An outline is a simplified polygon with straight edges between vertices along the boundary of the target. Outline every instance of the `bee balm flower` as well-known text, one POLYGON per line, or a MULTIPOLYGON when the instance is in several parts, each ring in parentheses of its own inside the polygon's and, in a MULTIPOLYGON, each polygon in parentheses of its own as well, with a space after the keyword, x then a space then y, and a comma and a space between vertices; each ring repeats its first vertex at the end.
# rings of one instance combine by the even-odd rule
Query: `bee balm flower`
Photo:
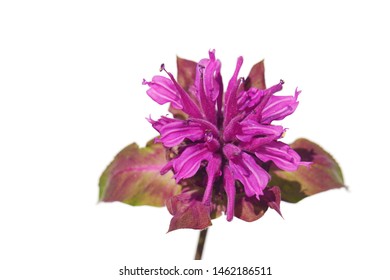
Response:
POLYGON ((224 92, 221 74, 221 62, 216 58, 214 50, 209 52, 209 58, 202 59, 196 64, 186 60, 187 81, 179 83, 162 64, 161 69, 167 76, 154 76, 151 81, 142 82, 149 87, 147 94, 155 101, 160 104, 170 103, 173 112, 178 113, 172 118, 164 116, 157 120, 148 119, 160 135, 155 141, 162 144, 168 150, 168 162, 161 171, 162 175, 172 169, 175 181, 183 186, 182 193, 171 198, 167 203, 169 211, 174 215, 170 230, 184 227, 203 228, 209 225, 209 220, 220 215, 221 211, 225 212, 229 222, 235 216, 247 221, 259 219, 270 206, 280 214, 280 189, 276 186, 268 186, 271 177, 268 171, 271 165, 286 171, 294 171, 301 165, 307 165, 294 150, 280 140, 285 132, 283 126, 271 124, 277 120, 281 120, 294 112, 298 104, 297 98, 300 92, 296 90, 294 96, 277 96, 276 93, 282 90, 283 80, 269 88, 265 88, 262 73, 253 68, 249 77, 245 79, 238 77, 244 58, 238 57, 235 70, 224 92))

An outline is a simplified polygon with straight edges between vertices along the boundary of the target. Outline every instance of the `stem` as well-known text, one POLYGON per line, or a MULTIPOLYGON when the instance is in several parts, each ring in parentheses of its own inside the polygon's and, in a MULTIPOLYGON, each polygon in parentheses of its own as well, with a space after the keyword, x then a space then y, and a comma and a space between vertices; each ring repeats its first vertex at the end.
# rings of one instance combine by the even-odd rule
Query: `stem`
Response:
POLYGON ((199 236, 198 243, 195 256, 195 260, 201 260, 202 258, 203 249, 205 244, 207 233, 208 229, 207 228, 201 231, 200 230, 199 236))

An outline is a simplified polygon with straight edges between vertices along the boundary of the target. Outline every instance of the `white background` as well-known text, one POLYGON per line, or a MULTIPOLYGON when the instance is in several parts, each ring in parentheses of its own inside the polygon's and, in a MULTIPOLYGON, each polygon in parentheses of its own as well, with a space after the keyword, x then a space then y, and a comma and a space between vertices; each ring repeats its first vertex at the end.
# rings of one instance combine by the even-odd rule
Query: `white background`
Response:
POLYGON ((389 279, 389 208, 389 151, 388 144, 389 72, 388 11, 384 1, 199 1, 0 1, 0 173, 0 279, 131 279, 117 274, 122 266, 167 267, 203 267, 211 270, 213 266, 241 265, 252 266, 271 266, 273 275, 270 279, 389 279), (244 55, 244 65, 240 74, 245 77, 252 65, 265 57, 267 85, 271 85, 283 78, 286 82, 283 93, 292 95, 296 86, 302 89, 299 106, 295 114, 282 123, 289 128, 286 141, 290 142, 299 137, 305 137, 315 141, 332 153, 342 166, 348 190, 334 190, 308 198, 297 204, 282 203, 283 219, 271 210, 259 221, 250 224, 235 219, 229 224, 224 217, 219 218, 210 229, 202 262, 192 262, 198 231, 182 230, 166 234, 171 216, 165 208, 132 207, 119 203, 97 204, 99 176, 118 151, 131 142, 142 144, 157 134, 144 119, 151 114, 154 119, 165 113, 166 107, 157 106, 145 93, 146 87, 141 85, 142 78, 151 79, 163 61, 169 71, 176 73, 175 55, 198 61, 213 47, 221 60, 225 84, 230 77, 238 55, 244 55))

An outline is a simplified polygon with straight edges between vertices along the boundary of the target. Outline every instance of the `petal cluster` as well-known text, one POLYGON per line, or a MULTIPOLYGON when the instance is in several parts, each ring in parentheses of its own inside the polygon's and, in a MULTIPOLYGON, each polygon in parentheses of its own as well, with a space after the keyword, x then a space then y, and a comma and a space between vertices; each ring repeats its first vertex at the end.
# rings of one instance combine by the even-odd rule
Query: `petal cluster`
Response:
MULTIPOLYGON (((242 209, 247 209, 249 202, 254 208, 262 206, 273 208, 279 212, 280 192, 275 186, 268 186, 270 179, 268 171, 271 164, 284 171, 295 171, 299 165, 306 164, 294 150, 280 140, 285 132, 283 126, 271 124, 275 121, 281 120, 294 112, 298 104, 297 99, 300 91, 296 90, 293 96, 280 96, 275 94, 283 89, 283 80, 269 88, 252 87, 260 82, 253 80, 254 75, 244 79, 238 75, 244 58, 238 57, 234 72, 229 80, 225 92, 221 75, 221 63, 215 56, 215 51, 211 50, 208 57, 190 65, 187 70, 188 77, 185 83, 177 81, 171 73, 162 64, 161 69, 167 76, 154 76, 150 82, 144 80, 144 84, 148 86, 147 94, 159 104, 169 103, 174 110, 181 112, 185 119, 177 117, 172 118, 164 116, 157 120, 148 119, 160 135, 155 141, 160 143, 170 151, 169 160, 161 172, 173 171, 177 183, 188 182, 192 179, 196 180, 197 195, 192 197, 205 206, 209 212, 218 207, 224 211, 229 222, 235 216, 247 220, 252 220, 242 213, 242 209)), ((191 184, 187 184, 190 190, 191 184)))

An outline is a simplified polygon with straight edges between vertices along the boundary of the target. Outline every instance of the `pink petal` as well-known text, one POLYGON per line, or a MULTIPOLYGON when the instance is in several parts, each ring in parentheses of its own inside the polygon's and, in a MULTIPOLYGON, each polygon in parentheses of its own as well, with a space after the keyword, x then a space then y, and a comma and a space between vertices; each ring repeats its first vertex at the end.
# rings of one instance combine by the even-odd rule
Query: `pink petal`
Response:
POLYGON ((202 161, 206 160, 210 160, 213 156, 212 152, 208 149, 206 144, 202 143, 203 144, 198 144, 186 147, 184 151, 176 158, 172 160, 173 162, 173 168, 175 175, 176 182, 179 182, 180 180, 194 176, 199 169, 202 161))
POLYGON ((208 63, 205 68, 204 75, 204 86, 207 98, 208 98, 214 102, 217 100, 219 93, 220 95, 220 90, 222 86, 220 79, 219 81, 221 67, 221 63, 220 61, 215 59, 215 50, 209 52, 210 59, 208 63))
POLYGON ((277 84, 265 90, 261 93, 262 96, 260 100, 257 105, 253 108, 251 112, 246 118, 246 119, 255 120, 261 120, 262 124, 263 122, 263 113, 264 107, 268 104, 270 99, 272 98, 275 93, 282 90, 284 82, 283 80, 279 80, 281 81, 277 84))
POLYGON ((152 124, 152 127, 158 131, 159 133, 163 126, 165 126, 167 124, 175 121, 175 119, 170 118, 162 116, 159 120, 155 121, 151 118, 152 117, 147 118, 148 122, 152 124))
POLYGON ((225 94, 225 102, 224 123, 224 128, 228 125, 232 118, 233 118, 237 115, 238 111, 237 100, 237 95, 236 97, 238 87, 240 82, 240 80, 238 80, 238 74, 241 67, 243 63, 243 57, 240 56, 237 60, 236 68, 234 73, 232 77, 229 82, 228 87, 225 94))
POLYGON ((204 193, 203 199, 202 202, 206 205, 210 205, 212 193, 213 185, 216 177, 221 175, 221 161, 222 163, 221 157, 215 154, 213 154, 211 158, 208 161, 207 168, 206 166, 206 171, 208 176, 207 183, 204 193))
POLYGON ((232 220, 234 215, 235 199, 236 190, 235 187, 235 182, 232 171, 228 165, 226 165, 224 169, 224 187, 227 197, 227 211, 226 209, 227 220, 230 221, 232 220))
MULTIPOLYGON (((166 71, 172 82, 173 83, 176 90, 181 99, 182 109, 182 111, 195 118, 201 118, 203 117, 200 109, 198 105, 191 98, 189 94, 179 85, 174 77, 170 72, 166 71)), ((165 71, 164 65, 161 65, 161 69, 165 71)))
POLYGON ((161 142, 166 147, 173 147, 178 145, 184 141, 184 139, 188 139, 194 142, 194 141, 199 140, 204 138, 205 133, 205 129, 199 123, 174 119, 174 121, 162 126, 160 129, 161 138, 157 139, 156 138, 156 142, 161 142))
POLYGON ((147 82, 145 79, 143 82, 144 85, 148 85, 150 88, 147 93, 154 101, 161 105, 166 103, 171 102, 172 106, 177 109, 182 109, 182 106, 180 98, 172 81, 162 76, 154 76, 151 82, 147 82))
POLYGON ((285 143, 279 141, 279 142, 274 141, 258 148, 255 153, 258 158, 264 162, 270 161, 274 162, 277 167, 283 170, 288 171, 295 171, 298 167, 298 166, 302 164, 300 160, 301 159, 299 155, 285 143))
POLYGON ((272 96, 264 108, 262 112, 262 123, 270 123, 275 120, 282 120, 287 116, 293 113, 297 107, 299 102, 297 100, 298 96, 301 91, 296 90, 295 95, 293 96, 272 96))
MULTIPOLYGON (((200 119, 193 119, 193 118, 186 120, 175 119, 171 119, 166 117, 163 117, 158 121, 149 120, 153 125, 154 128, 160 132, 161 137, 156 139, 156 142, 161 142, 166 147, 172 147, 176 146, 180 144, 186 139, 190 140, 193 142, 200 140, 203 140, 207 142, 212 142, 211 140, 218 137, 219 131, 214 125, 207 121, 200 119)), ((214 149, 219 148, 219 143, 218 143, 216 148, 214 149)))
POLYGON ((199 69, 200 76, 200 80, 198 85, 197 86, 197 91, 199 95, 199 102, 201 105, 205 116, 206 116, 207 120, 215 124, 216 124, 216 116, 215 103, 210 97, 206 95, 204 84, 204 78, 208 78, 209 77, 205 77, 204 69, 199 69))
POLYGON ((284 131, 283 127, 281 126, 269 125, 261 124, 253 120, 247 120, 240 123, 241 125, 241 133, 236 135, 236 136, 240 141, 247 142, 251 141, 253 138, 262 137, 272 136, 275 140, 276 139, 280 138, 284 131))
POLYGON ((247 91, 243 91, 239 92, 238 97, 238 101, 237 99, 239 109, 240 111, 253 109, 260 101, 266 92, 265 90, 262 90, 254 88, 251 88, 247 91))
POLYGON ((270 179, 270 175, 262 168, 259 165, 252 156, 242 151, 239 155, 234 158, 232 156, 229 161, 229 165, 233 173, 235 179, 240 181, 244 187, 245 193, 248 197, 256 195, 257 200, 263 194, 263 190, 267 185, 270 179))

